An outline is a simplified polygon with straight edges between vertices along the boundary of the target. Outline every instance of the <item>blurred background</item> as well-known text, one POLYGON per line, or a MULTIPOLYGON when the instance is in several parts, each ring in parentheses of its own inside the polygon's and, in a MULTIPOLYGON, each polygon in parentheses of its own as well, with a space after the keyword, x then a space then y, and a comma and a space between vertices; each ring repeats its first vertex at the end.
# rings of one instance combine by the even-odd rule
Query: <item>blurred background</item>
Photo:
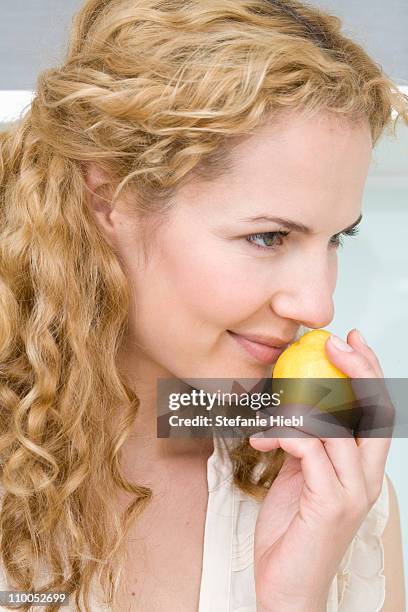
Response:
MULTIPOLYGON (((339 250, 339 278, 335 294, 336 314, 332 325, 327 328, 343 338, 354 326, 361 330, 380 359, 386 378, 408 378, 408 327, 407 323, 408 303, 408 127, 400 126, 396 138, 385 134, 376 148, 366 189, 363 208, 364 217, 358 238, 345 239, 344 248, 339 250)), ((69 25, 75 11, 81 6, 83 0, 2 0, 0 27, 0 128, 17 116, 30 101, 38 71, 59 61, 67 42, 69 25)), ((408 92, 408 0, 316 0, 311 3, 329 10, 343 18, 345 31, 364 46, 394 81, 408 92)), ((408 439, 393 438, 386 470, 395 486, 399 500, 405 559, 406 589, 408 595, 408 482, 406 476, 408 461, 408 439)))

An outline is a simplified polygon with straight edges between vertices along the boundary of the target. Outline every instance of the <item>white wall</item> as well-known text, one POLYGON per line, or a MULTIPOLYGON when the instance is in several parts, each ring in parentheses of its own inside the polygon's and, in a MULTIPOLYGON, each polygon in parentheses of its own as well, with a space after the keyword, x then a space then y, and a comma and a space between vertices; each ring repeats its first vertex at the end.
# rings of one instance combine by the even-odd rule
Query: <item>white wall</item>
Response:
MULTIPOLYGON (((386 378, 406 378, 408 383, 408 168, 408 127, 398 131, 398 139, 384 138, 378 146, 366 188, 363 209, 363 219, 358 237, 348 239, 339 255, 339 278, 334 298, 336 310, 334 322, 328 329, 344 338, 349 330, 355 327, 360 329, 379 358, 386 378)), ((406 594, 408 598, 408 439, 394 437, 385 469, 395 486, 400 506, 405 564, 406 594)))

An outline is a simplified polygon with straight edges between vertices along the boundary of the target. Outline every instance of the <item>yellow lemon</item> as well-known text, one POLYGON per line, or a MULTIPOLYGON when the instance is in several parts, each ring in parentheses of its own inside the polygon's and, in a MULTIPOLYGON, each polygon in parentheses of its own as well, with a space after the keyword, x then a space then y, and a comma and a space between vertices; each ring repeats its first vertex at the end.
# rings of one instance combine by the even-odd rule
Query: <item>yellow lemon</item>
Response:
POLYGON ((306 332, 302 337, 287 348, 280 356, 276 362, 273 371, 273 378, 348 378, 345 374, 332 364, 326 354, 324 345, 326 341, 331 334, 328 331, 321 329, 306 332))
POLYGON ((325 344, 330 334, 327 330, 319 329, 307 332, 302 337, 287 348, 280 356, 275 364, 272 374, 274 380, 284 392, 281 396, 281 405, 294 403, 315 406, 323 411, 347 413, 354 404, 355 398, 348 376, 334 365, 329 359, 325 350, 325 344), (323 383, 318 380, 291 380, 286 383, 282 380, 275 379, 332 379, 323 383))

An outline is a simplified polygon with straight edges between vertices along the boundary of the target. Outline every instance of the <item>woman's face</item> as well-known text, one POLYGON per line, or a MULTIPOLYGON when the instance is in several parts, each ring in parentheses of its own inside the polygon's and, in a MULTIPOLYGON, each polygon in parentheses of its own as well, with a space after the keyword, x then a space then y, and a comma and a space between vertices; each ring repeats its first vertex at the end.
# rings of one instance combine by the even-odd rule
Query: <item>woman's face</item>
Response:
POLYGON ((357 127, 328 116, 290 115, 238 144, 234 152, 234 168, 230 174, 211 182, 196 179, 180 189, 168 221, 152 236, 149 258, 145 264, 136 228, 115 211, 110 215, 116 245, 133 290, 134 299, 129 320, 129 341, 126 348, 138 364, 143 363, 156 377, 199 378, 257 378, 269 375, 272 366, 249 354, 228 331, 246 335, 261 335, 289 342, 302 325, 315 329, 327 326, 334 317, 333 297, 337 274, 337 235, 356 221, 361 213, 363 189, 370 161, 372 145, 368 123, 357 127), (308 232, 291 229, 274 220, 251 221, 247 218, 270 216, 282 218, 309 228, 308 232), (280 231, 290 232, 287 236, 273 235, 280 231))

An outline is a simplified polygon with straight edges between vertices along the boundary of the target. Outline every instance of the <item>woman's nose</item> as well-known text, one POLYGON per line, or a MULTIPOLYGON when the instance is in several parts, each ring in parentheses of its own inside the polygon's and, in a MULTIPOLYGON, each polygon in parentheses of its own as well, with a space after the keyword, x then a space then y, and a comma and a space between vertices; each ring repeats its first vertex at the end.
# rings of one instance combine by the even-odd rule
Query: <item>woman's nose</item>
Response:
POLYGON ((291 319, 302 325, 312 328, 321 328, 330 324, 334 316, 334 308, 333 295, 336 283, 337 267, 325 263, 315 266, 302 266, 304 272, 299 275, 299 268, 293 276, 287 276, 281 280, 280 288, 274 290, 270 304, 275 314, 284 319, 291 319))

